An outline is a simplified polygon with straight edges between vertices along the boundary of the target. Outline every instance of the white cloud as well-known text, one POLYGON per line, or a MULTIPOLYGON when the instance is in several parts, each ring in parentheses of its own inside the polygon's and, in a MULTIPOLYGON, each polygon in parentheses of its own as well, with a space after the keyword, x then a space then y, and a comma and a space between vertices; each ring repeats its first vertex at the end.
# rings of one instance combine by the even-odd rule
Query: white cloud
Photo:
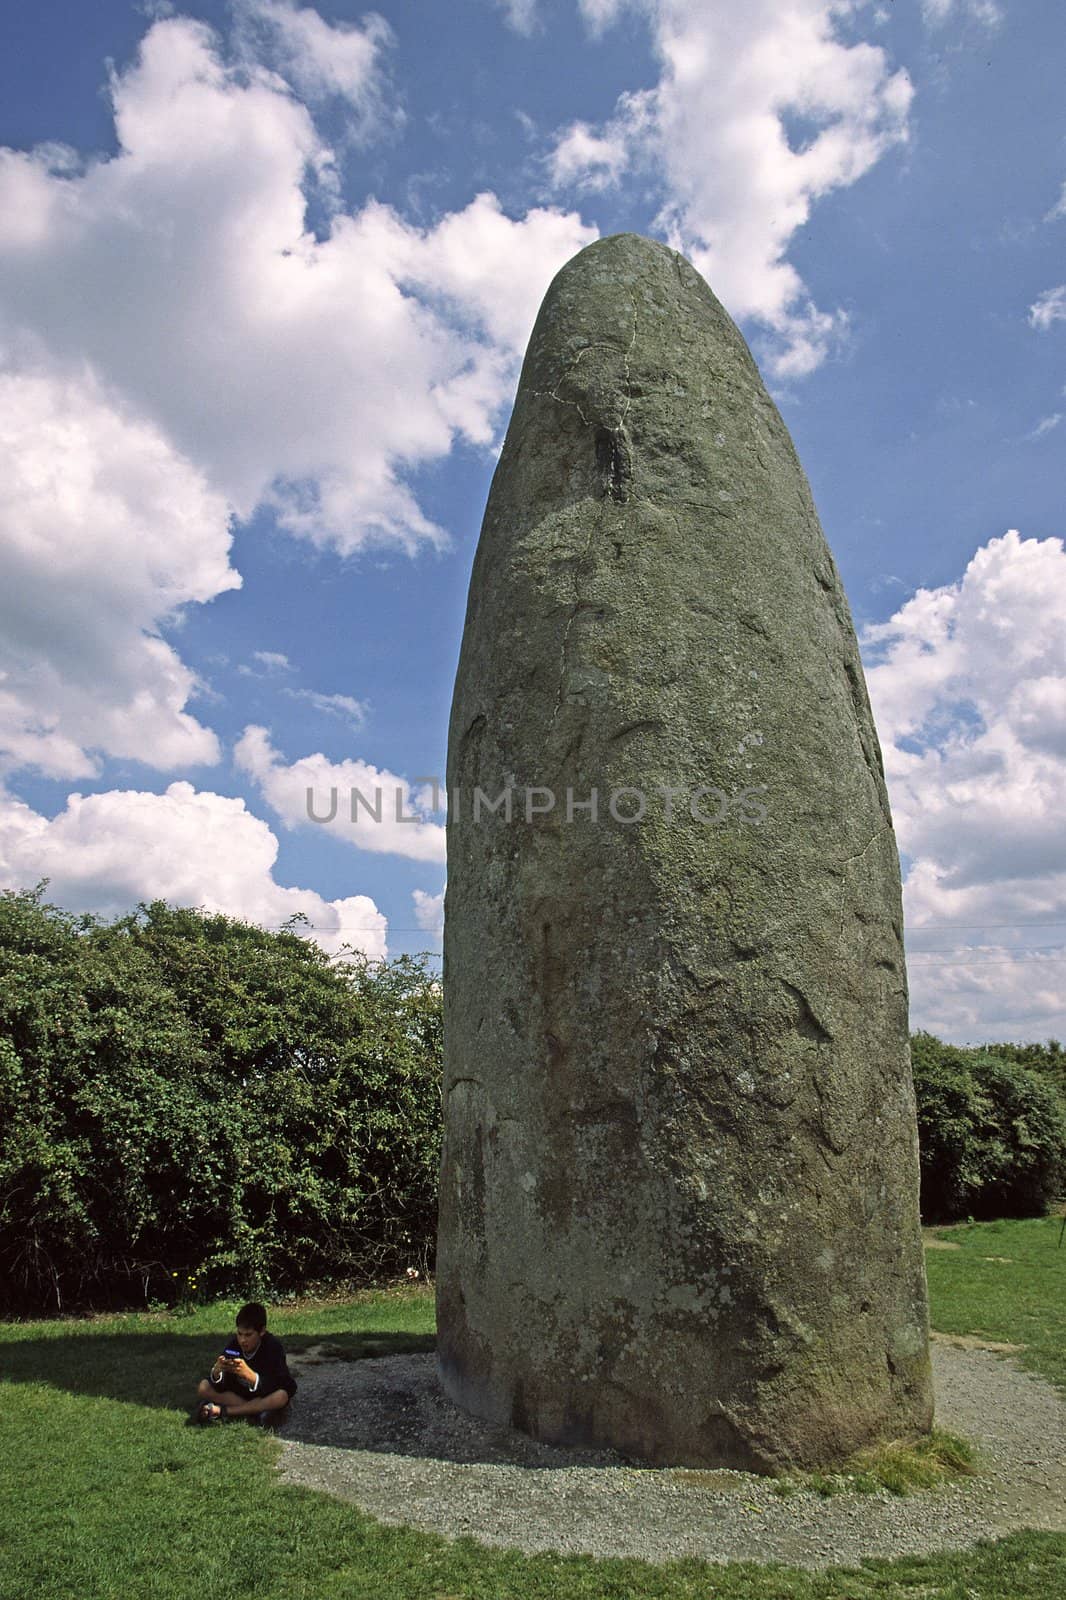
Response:
MULTIPOLYGON (((402 281, 418 286, 419 292, 436 303, 441 302, 473 332, 480 330, 491 342, 490 350, 506 363, 507 396, 550 278, 572 255, 598 237, 596 228, 582 224, 576 215, 549 208, 531 210, 520 225, 505 217, 494 194, 479 193, 463 211, 449 214, 429 233, 402 227, 389 229, 388 252, 391 266, 402 281)), ((473 436, 480 425, 462 422, 463 430, 473 436)))
POLYGON ((425 891, 417 889, 412 891, 415 919, 418 927, 440 937, 442 933, 444 913, 444 891, 432 896, 425 891))
MULTIPOLYGON (((916 955, 912 951, 908 958, 912 1028, 923 1028, 951 1042, 977 1044, 1004 1041, 1025 1043, 1063 1037, 1066 1020, 1066 946, 1021 951, 1017 945, 986 943, 940 954, 916 955)), ((1061 929, 1045 930, 1061 937, 1061 929)))
MULTIPOLYGON (((288 698, 305 702, 321 713, 344 721, 354 728, 360 728, 364 725, 370 703, 339 693, 326 693, 307 688, 298 688, 282 683, 280 693, 288 698)), ((245 677, 273 679, 276 685, 279 677, 294 670, 288 656, 281 652, 265 651, 253 651, 253 657, 256 667, 241 663, 236 670, 245 677)))
POLYGON ((1038 440, 1046 436, 1057 428, 1063 420, 1063 413, 1055 412, 1044 417, 1040 420, 1030 434, 1026 436, 1029 440, 1038 440))
POLYGON ((91 369, 133 416, 148 419, 242 519, 267 502, 289 530, 347 553, 379 541, 407 547, 442 538, 403 480, 409 467, 445 456, 458 436, 490 442, 541 296, 557 267, 596 235, 574 215, 542 208, 512 221, 487 194, 427 230, 409 226, 390 208, 371 202, 352 215, 334 214, 325 238, 307 231, 305 184, 334 176, 335 159, 303 107, 271 71, 225 65, 217 37, 202 24, 171 17, 149 28, 136 63, 111 81, 119 153, 79 168, 69 151, 4 152, 0 158, 0 345, 35 348, 58 371, 91 369))
POLYGON ((282 691, 287 697, 306 701, 316 710, 324 714, 336 717, 355 728, 361 728, 366 721, 367 704, 352 697, 337 693, 327 694, 307 689, 284 688, 282 691))
POLYGON ((580 9, 594 33, 598 33, 617 19, 625 9, 639 9, 646 0, 579 0, 580 9))
POLYGON ((1055 204, 1047 214, 1044 219, 1046 221, 1058 220, 1066 217, 1066 182, 1064 182, 1062 188, 1059 198, 1055 204))
MULTIPOLYGON (((788 247, 820 198, 854 183, 891 149, 906 140, 912 88, 906 72, 891 70, 884 50, 865 41, 846 42, 837 30, 841 21, 857 22, 857 8, 834 0, 750 0, 745 6, 707 5, 702 0, 641 0, 662 72, 656 88, 634 97, 622 96, 613 118, 599 131, 578 123, 560 135, 553 161, 560 180, 604 186, 638 160, 656 163, 667 199, 657 223, 694 262, 735 317, 760 320, 777 338, 770 362, 779 376, 799 376, 817 366, 846 327, 842 314, 815 307, 796 268, 787 259, 788 247)), ((614 20, 623 7, 614 0, 583 0, 585 15, 598 28, 614 20)))
POLYGON ((1043 292, 1029 309, 1029 321, 1031 326, 1040 331, 1046 331, 1056 322, 1066 320, 1066 283, 1043 292))
POLYGON ((523 35, 530 35, 538 23, 537 8, 538 0, 494 0, 497 7, 503 11, 510 26, 523 35))
POLYGON ((576 121, 558 140, 551 155, 550 168, 551 180, 557 187, 573 184, 592 190, 605 188, 616 184, 629 162, 630 153, 624 133, 617 127, 612 127, 604 134, 597 134, 585 121, 576 121))
POLYGON ((267 729, 253 725, 246 728, 234 750, 237 763, 256 782, 267 802, 288 828, 319 826, 351 846, 373 852, 396 854, 413 859, 439 862, 445 859, 445 827, 428 820, 424 797, 414 793, 408 780, 358 759, 333 763, 319 752, 286 765, 271 744, 267 729))
POLYGON ((343 98, 358 115, 357 125, 365 134, 396 117, 396 110, 385 107, 381 55, 393 41, 392 31, 382 17, 372 13, 364 17, 361 24, 327 22, 314 8, 297 6, 288 0, 237 0, 238 23, 257 58, 265 58, 308 103, 333 96, 343 98))
POLYGON ((928 26, 937 29, 956 17, 967 17, 987 27, 997 26, 1002 19, 1003 13, 996 0, 921 0, 923 18, 928 26))
POLYGON ((226 503, 151 423, 132 418, 87 372, 63 379, 0 369, 0 450, 6 463, 0 479, 0 745, 8 766, 31 765, 54 777, 90 776, 97 771, 96 753, 140 760, 158 768, 218 761, 217 738, 183 708, 197 687, 195 677, 156 631, 190 602, 205 602, 241 582, 229 563, 230 535, 226 503))
MULTIPOLYGON (((306 186, 335 184, 335 157, 281 77, 247 55, 229 66, 217 36, 203 24, 172 16, 150 26, 135 64, 111 78, 118 154, 88 161, 55 144, 27 153, 0 149, 0 425, 9 465, 0 492, 11 643, 0 667, 0 737, 9 761, 71 778, 96 772, 96 753, 137 758, 164 769, 217 760, 217 739, 185 709, 198 682, 158 629, 240 581, 228 564, 229 521, 269 504, 286 530, 347 554, 375 543, 445 542, 404 480, 409 469, 447 454, 458 437, 490 446, 542 293, 555 270, 595 234, 574 215, 543 208, 512 221, 490 194, 420 230, 376 202, 332 219, 325 238, 308 231, 306 186)), ((265 0, 241 13, 272 36, 274 55, 306 93, 329 89, 371 109, 385 24, 330 27, 314 11, 265 0)))
POLYGON ((627 168, 641 158, 642 141, 652 138, 655 112, 655 97, 649 91, 625 93, 619 98, 614 115, 603 132, 598 133, 585 121, 577 121, 558 139, 550 159, 550 179, 557 186, 573 185, 590 190, 601 190, 617 185, 627 168))
POLYGON ((316 942, 335 955, 345 943, 375 958, 386 955, 386 920, 369 897, 361 895, 327 900, 311 890, 281 886, 273 875, 279 844, 267 824, 248 811, 243 800, 195 790, 190 783, 176 781, 162 795, 133 791, 113 791, 89 796, 69 795, 65 809, 51 821, 17 800, 0 795, 0 881, 6 887, 25 888, 47 876, 50 900, 111 916, 131 909, 140 901, 156 898, 233 916, 275 929, 297 912, 307 916, 316 942))
POLYGON ((960 1039, 1062 1033, 1066 1022, 1066 783, 1066 553, 1061 539, 1023 539, 1014 530, 979 549, 959 583, 917 592, 889 621, 865 630, 869 685, 883 750, 900 850, 910 859, 905 892, 916 1022, 960 1039))

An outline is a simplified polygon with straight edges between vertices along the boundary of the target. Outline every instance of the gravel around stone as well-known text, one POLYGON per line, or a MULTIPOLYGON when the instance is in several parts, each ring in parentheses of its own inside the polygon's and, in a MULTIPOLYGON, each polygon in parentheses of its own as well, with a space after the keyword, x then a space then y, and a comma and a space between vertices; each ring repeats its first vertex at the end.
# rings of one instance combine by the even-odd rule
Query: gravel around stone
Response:
POLYGON ((1022 1528, 1066 1531, 1066 1404, 1052 1386, 991 1351, 938 1339, 932 1348, 938 1424, 968 1439, 981 1453, 978 1477, 909 1496, 845 1493, 827 1499, 805 1489, 783 1499, 765 1478, 739 1472, 636 1467, 609 1453, 556 1449, 474 1419, 451 1404, 439 1388, 434 1355, 404 1355, 354 1361, 331 1359, 321 1347, 291 1361, 301 1384, 282 1442, 279 1469, 284 1480, 350 1501, 383 1522, 531 1553, 551 1551, 662 1562, 689 1556, 712 1562, 775 1561, 812 1569, 882 1557, 957 1549, 1022 1528))

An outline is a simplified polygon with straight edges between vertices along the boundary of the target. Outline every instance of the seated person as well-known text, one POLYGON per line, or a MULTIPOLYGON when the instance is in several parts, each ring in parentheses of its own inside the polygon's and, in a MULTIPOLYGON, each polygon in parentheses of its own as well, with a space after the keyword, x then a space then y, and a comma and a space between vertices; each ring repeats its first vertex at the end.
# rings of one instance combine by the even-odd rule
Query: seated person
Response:
POLYGON ((260 1303, 248 1303, 238 1311, 236 1321, 236 1343, 215 1360, 209 1379, 201 1379, 197 1390, 201 1400, 197 1414, 198 1421, 205 1423, 224 1418, 247 1416, 262 1422, 276 1422, 298 1387, 289 1370, 283 1346, 277 1338, 266 1330, 267 1316, 265 1308, 260 1303))

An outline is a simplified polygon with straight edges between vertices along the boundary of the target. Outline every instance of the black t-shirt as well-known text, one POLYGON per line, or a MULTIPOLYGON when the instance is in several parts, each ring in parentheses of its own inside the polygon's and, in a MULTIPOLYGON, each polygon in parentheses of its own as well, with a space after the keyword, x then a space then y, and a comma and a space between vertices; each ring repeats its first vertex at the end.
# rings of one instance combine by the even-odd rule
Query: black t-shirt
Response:
POLYGON ((243 1358, 249 1367, 257 1373, 259 1381, 254 1390, 249 1391, 248 1386, 229 1372, 222 1372, 217 1388, 231 1386, 244 1392, 265 1397, 279 1389, 284 1389, 290 1398, 296 1393, 297 1383, 289 1370, 283 1345, 272 1333, 264 1330, 255 1353, 243 1358))

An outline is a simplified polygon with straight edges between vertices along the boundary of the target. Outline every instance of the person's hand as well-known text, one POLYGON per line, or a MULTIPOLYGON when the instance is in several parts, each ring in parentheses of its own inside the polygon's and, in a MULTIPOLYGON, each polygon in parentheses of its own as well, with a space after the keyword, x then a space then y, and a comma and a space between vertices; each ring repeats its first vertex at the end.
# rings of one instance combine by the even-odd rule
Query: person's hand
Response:
POLYGON ((254 1384, 256 1380, 256 1374, 243 1358, 230 1359, 228 1369, 232 1374, 248 1384, 254 1384))

